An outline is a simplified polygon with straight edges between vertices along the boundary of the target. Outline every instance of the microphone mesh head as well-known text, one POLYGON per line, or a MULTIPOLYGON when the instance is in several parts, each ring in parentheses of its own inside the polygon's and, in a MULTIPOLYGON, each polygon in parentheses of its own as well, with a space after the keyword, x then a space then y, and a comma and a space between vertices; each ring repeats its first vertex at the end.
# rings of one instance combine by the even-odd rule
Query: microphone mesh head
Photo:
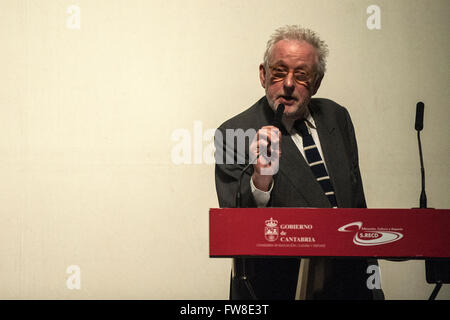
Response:
POLYGON ((281 129, 282 117, 285 108, 284 104, 279 104, 276 111, 273 123, 273 125, 279 129, 281 129))
POLYGON ((416 106, 416 113, 415 126, 415 130, 420 131, 423 129, 424 108, 424 103, 422 102, 418 102, 416 106))

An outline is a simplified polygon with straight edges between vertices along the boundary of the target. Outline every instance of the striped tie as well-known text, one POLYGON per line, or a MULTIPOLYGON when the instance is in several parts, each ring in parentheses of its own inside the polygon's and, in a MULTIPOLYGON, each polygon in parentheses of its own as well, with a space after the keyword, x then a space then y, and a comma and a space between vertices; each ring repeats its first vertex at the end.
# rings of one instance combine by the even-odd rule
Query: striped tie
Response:
POLYGON ((315 176, 318 183, 319 183, 333 208, 337 208, 337 203, 333 187, 325 166, 323 161, 312 137, 308 130, 304 120, 300 120, 295 122, 294 126, 301 135, 303 139, 303 146, 305 154, 306 159, 312 171, 315 176))

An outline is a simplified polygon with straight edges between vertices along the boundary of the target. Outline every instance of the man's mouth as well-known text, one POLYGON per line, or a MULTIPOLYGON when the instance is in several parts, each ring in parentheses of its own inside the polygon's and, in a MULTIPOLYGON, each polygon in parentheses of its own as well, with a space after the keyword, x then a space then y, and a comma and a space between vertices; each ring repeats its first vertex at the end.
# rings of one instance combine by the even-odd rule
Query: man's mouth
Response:
POLYGON ((295 102, 297 99, 292 96, 286 96, 282 95, 284 96, 280 96, 280 98, 282 101, 283 102, 289 104, 295 102))

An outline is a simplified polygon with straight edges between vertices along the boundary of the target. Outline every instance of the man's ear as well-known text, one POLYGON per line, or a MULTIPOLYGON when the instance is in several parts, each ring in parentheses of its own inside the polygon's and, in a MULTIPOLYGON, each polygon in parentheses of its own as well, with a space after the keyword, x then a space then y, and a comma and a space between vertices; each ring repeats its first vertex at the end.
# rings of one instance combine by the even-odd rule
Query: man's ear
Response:
POLYGON ((321 84, 322 80, 324 76, 323 74, 322 76, 318 77, 315 81, 312 92, 311 96, 314 96, 318 90, 321 84))
POLYGON ((259 75, 261 84, 264 89, 265 87, 266 75, 266 71, 264 67, 264 65, 262 62, 259 67, 259 75))

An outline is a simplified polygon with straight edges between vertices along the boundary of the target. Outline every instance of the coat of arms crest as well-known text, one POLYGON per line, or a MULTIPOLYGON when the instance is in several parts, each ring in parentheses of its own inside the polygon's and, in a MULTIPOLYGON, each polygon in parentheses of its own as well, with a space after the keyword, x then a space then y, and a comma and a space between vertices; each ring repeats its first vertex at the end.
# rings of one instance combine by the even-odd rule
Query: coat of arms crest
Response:
POLYGON ((278 237, 279 233, 278 222, 279 221, 275 220, 271 217, 269 220, 265 220, 265 224, 266 224, 264 232, 265 238, 267 241, 272 242, 276 241, 278 237))

